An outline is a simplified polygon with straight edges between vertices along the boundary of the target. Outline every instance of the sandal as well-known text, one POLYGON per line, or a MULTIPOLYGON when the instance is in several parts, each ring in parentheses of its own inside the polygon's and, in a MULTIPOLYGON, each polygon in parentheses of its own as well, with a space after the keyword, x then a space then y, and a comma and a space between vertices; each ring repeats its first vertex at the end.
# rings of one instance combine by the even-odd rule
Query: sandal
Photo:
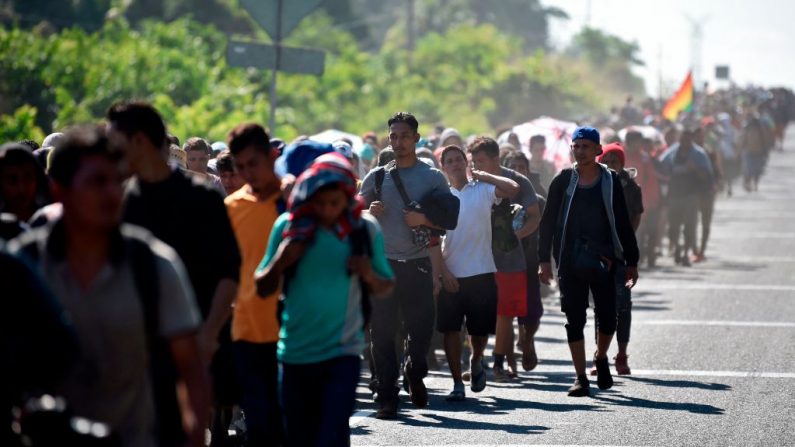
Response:
POLYGON ((509 378, 513 379, 518 377, 518 370, 516 360, 511 354, 510 356, 506 357, 507 365, 507 369, 506 374, 509 378))
POLYGON ((536 352, 533 350, 524 350, 522 356, 522 366, 524 370, 528 372, 534 370, 538 364, 538 360, 536 352))
POLYGON ((448 395, 445 400, 449 402, 462 402, 466 400, 464 384, 462 383, 456 383, 452 391, 448 395))
POLYGON ((471 381, 470 387, 473 392, 480 392, 484 390, 486 386, 486 368, 482 360, 480 366, 480 371, 477 373, 472 372, 471 381))

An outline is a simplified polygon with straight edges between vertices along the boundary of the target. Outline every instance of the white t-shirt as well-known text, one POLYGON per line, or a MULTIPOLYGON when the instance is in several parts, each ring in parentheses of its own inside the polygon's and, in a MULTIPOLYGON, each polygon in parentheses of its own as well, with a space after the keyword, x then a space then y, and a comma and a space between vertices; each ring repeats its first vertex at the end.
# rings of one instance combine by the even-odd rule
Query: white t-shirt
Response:
POLYGON ((496 272, 492 249, 491 207, 498 202, 495 186, 484 182, 477 182, 473 181, 466 184, 462 190, 450 187, 452 194, 459 198, 460 206, 457 226, 455 230, 448 230, 443 240, 442 247, 443 258, 448 269, 458 278, 462 278, 496 272))

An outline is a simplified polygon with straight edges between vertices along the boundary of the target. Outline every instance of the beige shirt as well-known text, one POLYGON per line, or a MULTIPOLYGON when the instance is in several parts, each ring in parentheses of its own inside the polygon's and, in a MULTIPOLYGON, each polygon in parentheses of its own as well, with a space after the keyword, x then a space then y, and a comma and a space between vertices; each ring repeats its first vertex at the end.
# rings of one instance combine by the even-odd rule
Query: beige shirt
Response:
MULTIPOLYGON (((45 278, 71 319, 78 334, 82 358, 57 393, 65 397, 76 415, 109 424, 114 431, 120 434, 123 446, 153 446, 154 408, 148 369, 149 361, 143 307, 137 291, 130 263, 125 259, 118 263, 108 263, 86 291, 81 288, 72 275, 65 261, 56 259, 45 251, 41 253, 41 267, 45 278)), ((161 241, 155 240, 149 245, 156 259, 159 284, 159 331, 165 338, 194 331, 200 326, 201 319, 193 292, 182 264, 175 251, 161 241)))

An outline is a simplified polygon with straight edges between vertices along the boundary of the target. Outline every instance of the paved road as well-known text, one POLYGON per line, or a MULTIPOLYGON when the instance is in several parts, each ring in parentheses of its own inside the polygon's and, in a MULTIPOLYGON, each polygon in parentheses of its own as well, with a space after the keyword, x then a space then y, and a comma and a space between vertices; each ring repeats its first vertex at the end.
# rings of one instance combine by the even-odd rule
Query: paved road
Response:
POLYGON ((661 261, 658 270, 644 271, 635 294, 630 363, 634 375, 617 378, 613 390, 595 392, 592 398, 570 398, 565 394, 573 379, 561 315, 555 303, 549 303, 539 334, 539 367, 511 384, 491 384, 480 394, 468 393, 467 403, 449 404, 443 400, 452 383, 447 374, 435 372, 427 381, 431 395, 429 408, 416 410, 403 395, 402 416, 398 421, 380 421, 372 418, 373 404, 365 387, 360 389, 358 414, 351 420, 353 445, 497 445, 795 445, 795 214, 792 197, 795 190, 795 129, 791 126, 784 152, 775 152, 758 194, 747 194, 738 186, 733 197, 718 201, 708 261, 690 268, 673 266, 669 257, 661 261))

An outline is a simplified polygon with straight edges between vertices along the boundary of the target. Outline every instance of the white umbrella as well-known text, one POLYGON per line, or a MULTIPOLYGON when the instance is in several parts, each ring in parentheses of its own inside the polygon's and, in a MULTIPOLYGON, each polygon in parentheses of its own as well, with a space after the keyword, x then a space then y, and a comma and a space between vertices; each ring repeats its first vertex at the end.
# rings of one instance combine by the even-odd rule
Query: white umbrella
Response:
POLYGON ((511 131, 517 134, 522 145, 521 150, 530 157, 529 146, 529 141, 532 136, 537 135, 543 135, 546 140, 547 149, 544 156, 545 159, 554 163, 556 169, 559 171, 571 165, 570 152, 570 137, 578 125, 573 122, 564 121, 548 117, 541 117, 528 122, 514 126, 511 131))
POLYGON ((622 142, 624 142, 626 137, 627 132, 631 130, 634 131, 640 132, 644 138, 647 138, 653 141, 655 147, 660 147, 665 145, 664 136, 658 129, 652 126, 629 126, 619 131, 618 135, 622 142))
POLYGON ((312 140, 331 144, 343 138, 349 139, 353 144, 353 149, 358 152, 365 142, 357 135, 334 129, 329 129, 309 137, 312 140))

